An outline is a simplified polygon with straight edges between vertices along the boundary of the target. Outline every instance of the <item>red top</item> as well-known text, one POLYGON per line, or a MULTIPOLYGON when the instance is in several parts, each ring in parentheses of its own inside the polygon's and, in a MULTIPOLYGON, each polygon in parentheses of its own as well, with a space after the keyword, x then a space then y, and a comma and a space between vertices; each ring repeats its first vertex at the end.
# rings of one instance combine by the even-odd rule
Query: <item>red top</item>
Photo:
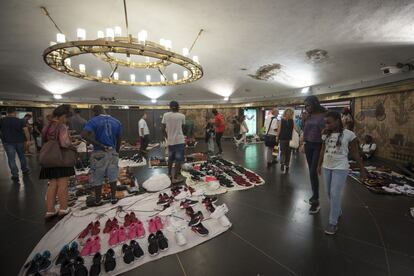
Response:
POLYGON ((220 113, 219 113, 213 118, 215 119, 216 133, 223 133, 225 130, 224 116, 220 113))

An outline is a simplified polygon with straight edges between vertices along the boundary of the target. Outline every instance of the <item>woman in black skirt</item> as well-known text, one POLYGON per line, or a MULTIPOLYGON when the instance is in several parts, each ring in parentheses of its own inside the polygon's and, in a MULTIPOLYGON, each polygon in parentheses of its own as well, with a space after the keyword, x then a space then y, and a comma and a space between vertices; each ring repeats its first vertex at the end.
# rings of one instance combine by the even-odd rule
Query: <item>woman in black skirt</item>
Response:
MULTIPOLYGON (((57 167, 43 168, 42 166, 40 173, 40 179, 48 179, 49 182, 46 199, 47 209, 45 219, 49 219, 57 215, 61 217, 69 213, 68 202, 68 187, 69 177, 75 175, 74 167, 60 167, 56 163, 57 167), (56 195, 58 198, 60 206, 59 211, 56 211, 55 207, 56 195)), ((42 133, 43 144, 50 140, 58 139, 61 147, 66 148, 73 147, 69 134, 67 123, 68 119, 72 114, 70 105, 59 105, 53 112, 53 119, 43 128, 42 133)))

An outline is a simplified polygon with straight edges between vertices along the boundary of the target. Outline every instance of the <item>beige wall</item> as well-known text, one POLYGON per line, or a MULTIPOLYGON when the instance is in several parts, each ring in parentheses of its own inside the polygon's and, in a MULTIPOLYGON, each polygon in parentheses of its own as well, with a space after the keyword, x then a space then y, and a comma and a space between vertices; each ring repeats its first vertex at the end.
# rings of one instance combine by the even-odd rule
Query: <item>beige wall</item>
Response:
POLYGON ((414 91, 403 92, 365 97, 355 98, 355 131, 359 138, 366 134, 373 136, 378 147, 376 156, 400 162, 414 161, 414 91))

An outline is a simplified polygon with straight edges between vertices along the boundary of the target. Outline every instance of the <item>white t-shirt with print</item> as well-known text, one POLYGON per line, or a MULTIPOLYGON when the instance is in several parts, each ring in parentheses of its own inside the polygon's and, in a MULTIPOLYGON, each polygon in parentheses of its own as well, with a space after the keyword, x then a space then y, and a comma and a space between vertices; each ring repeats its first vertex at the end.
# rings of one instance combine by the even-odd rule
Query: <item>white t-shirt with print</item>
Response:
POLYGON ((371 151, 375 151, 376 149, 376 144, 374 143, 372 144, 361 144, 361 146, 363 153, 369 153, 371 151))
POLYGON ((183 144, 186 142, 185 141, 183 133, 182 128, 185 123, 185 115, 181 113, 177 112, 168 112, 163 115, 162 121, 163 122, 161 123, 166 125, 167 138, 167 143, 170 147, 172 145, 183 144))
POLYGON ((139 136, 141 137, 143 136, 141 130, 142 129, 144 129, 144 136, 147 135, 149 135, 149 130, 148 126, 146 122, 142 117, 139 121, 138 126, 139 136))
POLYGON ((340 133, 332 133, 328 138, 326 134, 322 135, 322 139, 325 143, 325 149, 323 162, 322 166, 327 169, 331 169, 348 170, 349 168, 348 156, 349 150, 349 146, 350 142, 354 140, 357 136, 353 132, 347 129, 344 129, 341 138, 341 145, 337 147, 338 136, 339 138, 340 133))
POLYGON ((273 135, 275 136, 277 135, 278 123, 277 117, 274 117, 273 122, 272 120, 273 116, 268 116, 265 120, 264 126, 265 128, 265 135, 268 132, 269 135, 273 135), (270 122, 271 123, 270 130, 269 128, 270 122))

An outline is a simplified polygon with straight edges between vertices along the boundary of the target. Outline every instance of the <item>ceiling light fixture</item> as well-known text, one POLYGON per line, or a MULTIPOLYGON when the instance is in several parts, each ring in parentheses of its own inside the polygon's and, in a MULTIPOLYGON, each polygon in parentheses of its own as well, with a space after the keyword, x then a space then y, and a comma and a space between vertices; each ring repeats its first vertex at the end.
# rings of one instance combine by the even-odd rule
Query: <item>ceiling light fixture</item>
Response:
POLYGON ((310 87, 305 87, 301 89, 301 93, 304 94, 308 93, 310 91, 310 87))
POLYGON ((157 99, 151 99, 151 103, 155 103, 153 104, 157 103, 157 99))
POLYGON ((201 29, 192 45, 189 49, 184 48, 182 54, 172 51, 172 44, 171 40, 161 38, 160 43, 153 42, 148 40, 148 32, 144 30, 140 31, 137 37, 132 36, 129 32, 128 27, 128 21, 126 5, 126 0, 124 0, 124 13, 126 25, 126 34, 123 38, 121 28, 117 26, 113 28, 105 28, 105 33, 99 30, 97 34, 97 39, 86 40, 86 33, 85 29, 77 29, 77 40, 67 41, 65 36, 56 25, 47 10, 43 6, 41 9, 55 25, 59 32, 56 38, 57 44, 50 46, 44 50, 43 55, 44 62, 53 69, 65 74, 82 79, 109 84, 136 86, 169 86, 190 83, 199 79, 203 76, 203 69, 199 62, 198 56, 193 56, 193 59, 187 57, 190 53, 204 29, 201 29), (79 67, 79 71, 64 61, 70 58, 86 55, 91 54, 97 58, 106 62, 113 68, 112 73, 108 76, 102 76, 90 75, 79 67), (115 76, 117 70, 120 66, 143 70, 156 69, 160 74, 160 81, 156 80, 151 81, 121 80, 115 76), (168 65, 177 65, 188 72, 188 77, 178 78, 178 76, 172 80, 168 80, 163 72, 168 65), (136 62, 132 60, 131 56, 137 56, 146 57, 146 62, 136 62))
POLYGON ((229 101, 229 97, 224 97, 224 101, 229 101))
POLYGON ((62 99, 62 95, 58 94, 53 94, 54 99, 58 100, 62 99))

